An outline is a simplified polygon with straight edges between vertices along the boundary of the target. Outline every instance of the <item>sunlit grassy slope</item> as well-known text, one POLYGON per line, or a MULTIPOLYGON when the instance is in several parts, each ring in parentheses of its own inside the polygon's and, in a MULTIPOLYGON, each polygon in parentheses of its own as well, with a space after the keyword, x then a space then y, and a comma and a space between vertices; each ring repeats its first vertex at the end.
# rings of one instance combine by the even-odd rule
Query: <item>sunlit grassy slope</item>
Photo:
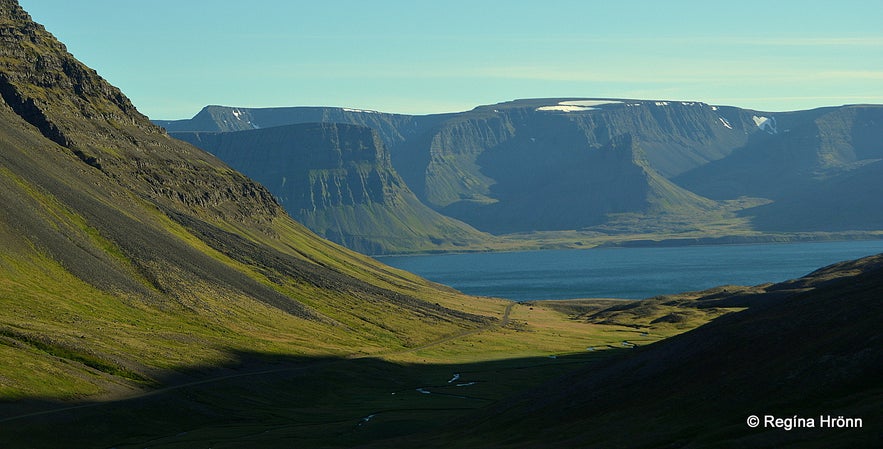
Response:
POLYGON ((323 240, 288 217, 265 189, 199 149, 170 138, 138 112, 124 95, 70 55, 65 48, 11 0, 0 1, 0 196, 0 323, 0 391, 4 398, 74 398, 157 387, 173 371, 232 362, 234 353, 343 356, 400 350, 500 320, 503 301, 466 298, 454 291, 392 268, 323 240))

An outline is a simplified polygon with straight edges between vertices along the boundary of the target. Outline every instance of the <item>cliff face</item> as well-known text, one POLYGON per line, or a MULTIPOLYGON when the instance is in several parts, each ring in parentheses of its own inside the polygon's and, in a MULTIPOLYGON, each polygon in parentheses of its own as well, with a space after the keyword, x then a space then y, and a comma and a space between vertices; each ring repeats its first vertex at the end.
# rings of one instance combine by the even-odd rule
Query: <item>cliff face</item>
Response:
MULTIPOLYGON (((492 233, 544 230, 578 229, 603 223, 610 213, 651 213, 649 198, 671 196, 661 191, 660 180, 670 173, 682 171, 726 154, 746 139, 745 130, 724 126, 718 111, 705 104, 658 104, 654 102, 588 101, 586 106, 555 100, 526 100, 479 108, 446 121, 431 131, 428 161, 423 169, 425 174, 421 198, 442 211, 492 233), (632 142, 642 150, 639 158, 631 153, 632 142), (623 145, 627 147, 625 157, 614 156, 623 145), (616 140, 629 135, 627 144, 616 140)), ((691 201, 709 202, 692 195, 691 201)), ((693 208, 689 202, 682 207, 693 208)))
POLYGON ((225 128, 236 119, 250 127, 308 120, 353 123, 374 128, 389 150, 392 165, 420 201, 437 211, 491 233, 592 228, 604 232, 612 226, 619 232, 640 232, 650 228, 618 224, 625 214, 645 224, 670 218, 674 228, 687 229, 704 220, 740 220, 714 201, 733 200, 772 204, 740 212, 755 230, 883 229, 881 219, 861 212, 878 206, 864 195, 848 194, 844 188, 878 189, 865 173, 880 159, 883 108, 876 106, 841 107, 783 113, 771 113, 693 102, 586 99, 535 99, 482 106, 463 113, 416 117, 332 108, 247 109, 208 107, 192 120, 175 122, 173 126, 225 128), (835 198, 844 194, 850 195, 851 213, 837 212, 845 220, 805 220, 817 212, 813 199, 835 198), (622 136, 628 136, 628 156, 612 157, 623 145, 622 136))
POLYGON ((491 185, 497 185, 500 172, 516 166, 554 170, 565 166, 580 153, 589 153, 606 145, 617 136, 629 134, 644 148, 649 166, 667 178, 721 157, 744 143, 752 129, 748 128, 735 110, 726 111, 700 103, 672 103, 620 100, 583 102, 594 106, 569 106, 566 101, 548 100, 523 100, 478 108, 448 120, 431 131, 430 157, 426 166, 425 199, 435 207, 444 207, 463 198, 481 199, 488 195, 491 185))
POLYGON ((268 187, 292 216, 320 235, 359 251, 369 253, 384 253, 423 250, 453 249, 469 244, 476 244, 489 237, 464 224, 443 216, 423 205, 408 188, 391 164, 389 155, 377 133, 364 126, 328 123, 292 125, 246 131, 219 133, 172 133, 177 137, 207 150, 268 187))
POLYGON ((676 178, 676 181, 693 190, 715 198, 724 198, 745 195, 779 199, 793 191, 801 191, 820 180, 848 172, 861 166, 883 158, 883 107, 871 106, 848 106, 790 113, 775 114, 776 127, 755 135, 736 151, 722 159, 696 168, 676 178))
POLYGON ((44 137, 65 148, 83 163, 122 184, 135 189, 172 207, 182 206, 220 217, 234 217, 258 222, 271 220, 280 210, 267 191, 202 152, 169 140, 162 129, 154 125, 136 109, 122 93, 68 53, 63 45, 36 23, 14 2, 5 2, 0 33, 3 44, 0 54, 0 94, 7 105, 20 117, 35 127, 44 137), (172 169, 179 173, 170 177, 172 169))

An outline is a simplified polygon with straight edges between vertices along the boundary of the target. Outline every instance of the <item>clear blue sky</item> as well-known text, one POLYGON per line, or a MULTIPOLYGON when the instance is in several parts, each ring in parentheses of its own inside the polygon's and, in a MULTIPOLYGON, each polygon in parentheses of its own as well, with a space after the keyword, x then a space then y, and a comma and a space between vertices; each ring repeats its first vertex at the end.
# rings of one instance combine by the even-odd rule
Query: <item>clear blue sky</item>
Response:
POLYGON ((314 105, 341 106, 414 114, 469 110, 474 106, 522 98, 549 97, 614 97, 700 101, 774 111, 856 103, 883 103, 883 0, 795 1, 791 0, 689 1, 668 0, 485 1, 281 0, 19 0, 32 17, 63 41, 72 53, 125 92, 142 112, 155 119, 189 118, 207 104, 256 107, 314 105))

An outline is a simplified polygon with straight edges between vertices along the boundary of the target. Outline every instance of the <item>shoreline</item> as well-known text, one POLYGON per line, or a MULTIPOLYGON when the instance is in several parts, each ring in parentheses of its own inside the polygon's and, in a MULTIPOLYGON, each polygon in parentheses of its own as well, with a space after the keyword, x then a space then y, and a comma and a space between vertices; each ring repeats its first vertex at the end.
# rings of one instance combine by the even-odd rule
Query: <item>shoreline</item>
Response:
MULTIPOLYGON (((544 236, 539 236, 536 240, 508 235, 497 236, 513 243, 497 249, 484 247, 472 249, 435 250, 377 254, 366 254, 367 256, 381 260, 388 257, 401 257, 408 256, 515 252, 553 250, 587 250, 603 248, 642 248, 665 247, 714 246, 749 245, 754 244, 780 244, 846 241, 883 240, 883 231, 843 231, 833 232, 819 231, 787 233, 711 235, 688 237, 679 237, 661 234, 657 237, 642 234, 621 238, 600 238, 596 236, 569 241, 578 237, 562 238, 560 243, 542 243, 544 236), (519 246, 519 241, 525 242, 519 246)), ((560 231, 567 233, 579 231, 560 231)))

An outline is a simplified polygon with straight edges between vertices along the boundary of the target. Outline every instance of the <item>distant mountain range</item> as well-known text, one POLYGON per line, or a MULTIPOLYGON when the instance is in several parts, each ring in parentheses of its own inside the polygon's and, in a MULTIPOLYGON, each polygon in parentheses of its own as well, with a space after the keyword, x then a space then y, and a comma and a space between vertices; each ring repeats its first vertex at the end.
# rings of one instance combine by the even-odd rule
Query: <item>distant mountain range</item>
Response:
MULTIPOLYGON (((155 121, 174 135, 217 155, 269 187, 288 211, 320 235, 363 251, 374 252, 463 248, 494 235, 571 230, 605 234, 676 233, 701 229, 712 223, 742 232, 883 231, 883 105, 858 105, 779 113, 763 112, 697 102, 564 98, 521 100, 480 107, 461 113, 413 116, 340 108, 300 107, 259 109, 207 106, 191 120, 155 121), (390 203, 364 220, 346 209, 377 204, 369 195, 353 199, 354 206, 331 202, 308 204, 293 199, 295 185, 312 183, 302 177, 331 167, 315 165, 299 151, 269 157, 253 137, 261 135, 260 145, 279 149, 296 146, 299 139, 311 140, 309 127, 287 128, 285 132, 271 132, 269 128, 306 123, 338 123, 371 128, 382 143, 373 170, 404 183, 394 188, 411 190, 419 201, 390 203), (406 239, 393 241, 383 223, 412 223, 406 239), (450 218, 437 227, 423 205, 450 218), (283 191, 280 186, 284 177, 290 187, 283 191), (253 138, 233 137, 244 132, 253 138)), ((333 151, 342 144, 339 138, 318 148, 313 140, 313 151, 333 151)), ((360 190, 341 179, 339 184, 343 190, 360 190)))

